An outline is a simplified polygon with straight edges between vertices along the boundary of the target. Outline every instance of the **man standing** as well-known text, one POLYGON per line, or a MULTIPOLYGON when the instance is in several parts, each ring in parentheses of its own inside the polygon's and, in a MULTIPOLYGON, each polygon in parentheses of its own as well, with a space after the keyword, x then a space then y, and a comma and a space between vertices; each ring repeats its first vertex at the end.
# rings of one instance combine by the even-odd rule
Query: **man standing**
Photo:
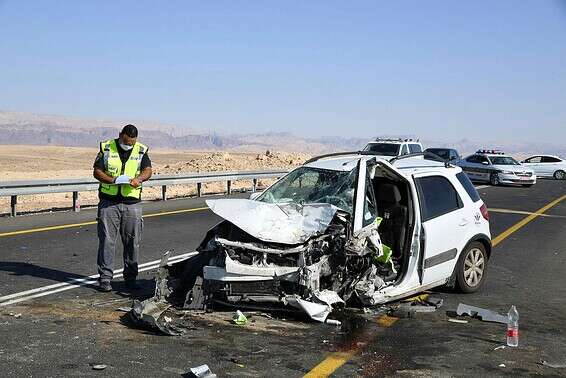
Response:
POLYGON ((97 263, 99 276, 99 291, 108 292, 112 290, 110 283, 113 277, 113 269, 116 244, 119 235, 122 241, 124 248, 123 254, 124 266, 123 276, 127 290, 135 290, 140 287, 135 283, 138 272, 138 257, 142 235, 143 226, 141 196, 143 182, 148 180, 152 174, 151 162, 148 155, 148 147, 137 141, 138 131, 136 127, 130 124, 123 127, 118 139, 112 139, 100 143, 100 150, 94 163, 94 177, 99 181, 98 230, 99 245, 97 263))

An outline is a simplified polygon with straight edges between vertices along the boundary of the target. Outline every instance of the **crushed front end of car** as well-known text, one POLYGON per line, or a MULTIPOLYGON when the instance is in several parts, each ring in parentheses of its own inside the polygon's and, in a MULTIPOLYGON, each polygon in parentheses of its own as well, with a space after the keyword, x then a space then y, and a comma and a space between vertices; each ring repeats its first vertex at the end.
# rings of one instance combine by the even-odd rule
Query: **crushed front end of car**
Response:
MULTIPOLYGON (((273 204, 256 201, 235 199, 229 200, 206 201, 210 208, 225 220, 209 231, 197 249, 198 255, 172 264, 162 263, 156 278, 156 296, 146 301, 137 303, 133 310, 135 319, 143 320, 147 308, 155 309, 155 302, 167 303, 188 310, 213 310, 218 307, 229 307, 264 310, 295 309, 303 312, 316 321, 324 322, 333 309, 348 304, 361 306, 372 305, 373 293, 385 285, 384 277, 390 275, 392 267, 387 261, 377 230, 378 221, 355 234, 351 233, 350 215, 330 204, 297 205, 293 203, 283 204, 273 204)), ((156 318, 151 323, 160 324, 156 318)))

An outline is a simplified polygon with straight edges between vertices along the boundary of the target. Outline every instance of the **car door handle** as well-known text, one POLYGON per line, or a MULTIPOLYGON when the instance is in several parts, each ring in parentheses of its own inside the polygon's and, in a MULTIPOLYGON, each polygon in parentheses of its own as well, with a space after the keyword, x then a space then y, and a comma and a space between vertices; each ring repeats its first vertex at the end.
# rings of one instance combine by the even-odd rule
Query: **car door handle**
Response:
POLYGON ((462 219, 459 224, 459 226, 465 226, 469 223, 467 219, 462 219))

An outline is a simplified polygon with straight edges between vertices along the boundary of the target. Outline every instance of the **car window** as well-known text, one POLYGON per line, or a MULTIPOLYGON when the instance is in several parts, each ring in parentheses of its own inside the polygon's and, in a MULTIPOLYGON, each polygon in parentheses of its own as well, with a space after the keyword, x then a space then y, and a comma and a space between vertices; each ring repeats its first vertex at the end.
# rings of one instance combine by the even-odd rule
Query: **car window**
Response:
POLYGON ((421 153, 422 151, 422 149, 420 145, 416 144, 409 144, 409 150, 411 154, 414 153, 421 153))
POLYGON ((472 201, 476 202, 480 200, 480 197, 476 189, 471 181, 468 176, 463 172, 461 172, 455 175, 464 188, 472 201))
POLYGON ((424 151, 426 151, 434 154, 446 160, 449 160, 450 158, 450 150, 434 148, 432 149, 428 149, 424 151))
POLYGON ((542 157, 540 156, 535 156, 537 157, 533 157, 526 160, 527 163, 540 163, 542 159, 542 157))
POLYGON ((458 151, 452 150, 450 152, 450 160, 455 160, 459 159, 459 156, 457 152, 458 151))
POLYGON ((463 207, 462 202, 456 190, 450 182, 449 180, 442 176, 428 176, 415 179, 419 188, 419 197, 423 222, 449 213, 463 207))
POLYGON ((493 165, 520 165, 519 161, 518 163, 514 158, 507 156, 490 156, 490 159, 493 165))
POLYGON ((407 145, 403 145, 401 151, 400 155, 405 155, 409 153, 407 145))
POLYGON ((391 143, 369 143, 363 150, 366 151, 372 152, 379 155, 390 156, 396 156, 399 154, 400 146, 399 144, 391 143))
POLYGON ((487 162, 486 163, 490 164, 489 160, 486 156, 478 155, 477 154, 478 161, 476 162, 481 163, 487 162))
POLYGON ((465 159, 467 162, 474 163, 479 163, 479 160, 477 155, 474 155, 470 156, 465 159))
POLYGON ((373 186, 368 173, 366 177, 365 199, 364 204, 363 227, 367 226, 373 222, 374 222, 377 216, 376 202, 373 190, 373 186))
POLYGON ((560 159, 559 159, 552 157, 548 156, 544 156, 543 158, 542 156, 542 163, 553 163, 560 162, 560 159))

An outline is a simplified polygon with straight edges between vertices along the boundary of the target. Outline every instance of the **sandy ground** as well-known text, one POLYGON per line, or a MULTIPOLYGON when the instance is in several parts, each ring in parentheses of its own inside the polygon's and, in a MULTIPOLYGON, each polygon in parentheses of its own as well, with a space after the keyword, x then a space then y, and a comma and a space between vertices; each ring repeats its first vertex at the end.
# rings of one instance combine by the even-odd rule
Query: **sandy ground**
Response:
MULTIPOLYGON (((98 150, 94 148, 40 146, 2 145, 0 149, 0 181, 78 178, 92 177, 92 165, 98 150)), ((289 169, 303 163, 309 156, 304 154, 275 152, 271 153, 226 153, 199 151, 163 150, 155 150, 149 150, 155 175, 191 172, 256 170, 277 168, 289 169)), ((61 193, 59 194, 18 196, 18 212, 41 211, 72 207, 72 193, 61 193)), ((196 186, 172 186, 167 188, 168 198, 196 195, 196 186)), ((99 201, 96 192, 80 192, 79 199, 81 206, 93 206, 99 201)), ((203 185, 203 193, 217 193, 225 190, 225 183, 212 183, 203 185)), ((161 198, 161 188, 144 188, 143 199, 148 200, 161 198)), ((10 197, 0 197, 0 214, 7 214, 10 209, 10 197)), ((232 184, 235 190, 251 187, 251 182, 236 182, 232 184)), ((269 181, 260 181, 260 186, 269 185, 269 181)))

